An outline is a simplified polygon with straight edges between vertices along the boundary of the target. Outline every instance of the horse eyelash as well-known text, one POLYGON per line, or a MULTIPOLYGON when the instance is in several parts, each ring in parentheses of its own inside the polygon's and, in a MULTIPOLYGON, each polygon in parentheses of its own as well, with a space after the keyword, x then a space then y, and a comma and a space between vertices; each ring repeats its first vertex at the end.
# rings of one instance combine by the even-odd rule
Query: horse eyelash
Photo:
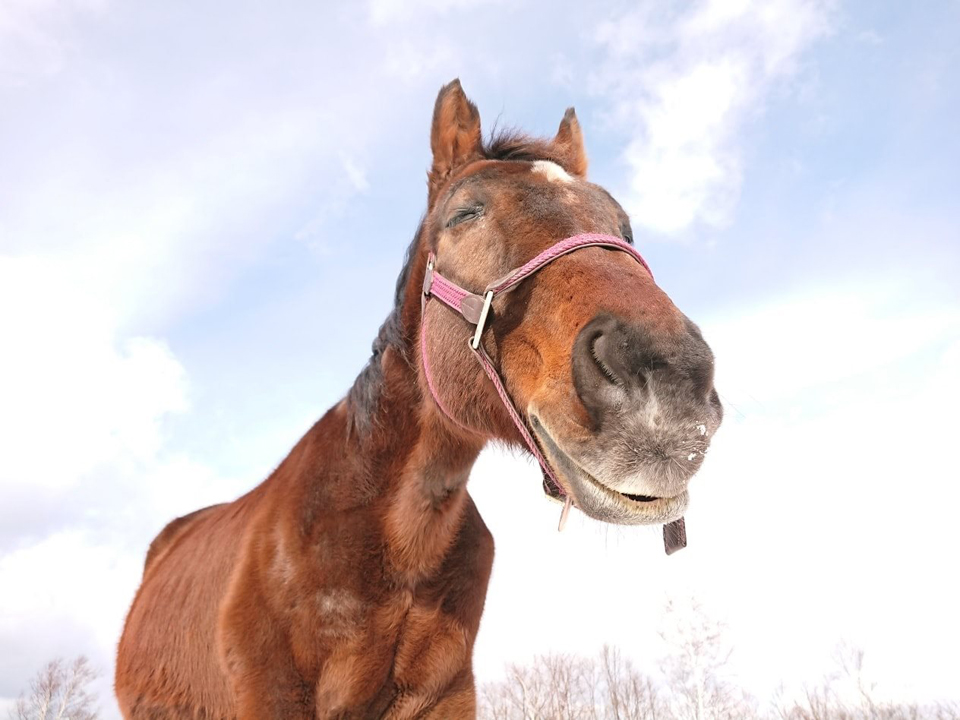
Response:
POLYGON ((449 229, 466 221, 474 219, 482 215, 483 210, 483 206, 478 204, 473 206, 459 209, 455 213, 446 224, 446 228, 449 229))

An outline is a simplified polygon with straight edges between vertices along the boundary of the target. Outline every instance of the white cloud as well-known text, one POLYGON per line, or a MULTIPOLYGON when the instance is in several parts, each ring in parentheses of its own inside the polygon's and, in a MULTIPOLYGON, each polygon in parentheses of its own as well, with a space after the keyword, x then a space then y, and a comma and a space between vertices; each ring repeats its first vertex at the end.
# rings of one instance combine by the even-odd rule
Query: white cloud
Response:
MULTIPOLYGON (((131 320, 165 321, 202 300, 214 298, 236 274, 279 238, 258 225, 263 219, 281 211, 308 182, 320 192, 329 189, 344 201, 364 190, 364 169, 345 132, 339 148, 334 148, 333 136, 317 132, 317 126, 337 127, 346 120, 325 117, 321 109, 297 108, 256 112, 209 136, 202 133, 181 142, 164 155, 144 158, 142 164, 113 163, 108 153, 94 158, 67 145, 44 167, 44 158, 8 192, 15 201, 0 211, 0 233, 15 251, 50 250, 64 267, 63 273, 83 284, 83 294, 110 308, 122 326, 128 327, 131 320)), ((110 139, 98 136, 97 142, 108 145, 110 139)))
POLYGON ((453 47, 445 38, 413 40, 408 38, 402 39, 393 38, 386 45, 383 65, 384 73, 387 77, 396 79, 407 84, 422 80, 437 73, 443 68, 457 68, 461 63, 453 47))
POLYGON ((807 47, 829 30, 829 3, 812 0, 741 1, 703 0, 681 15, 663 11, 662 6, 646 5, 600 25, 596 37, 607 58, 592 80, 593 90, 609 99, 611 122, 631 137, 623 158, 630 171, 630 195, 626 202, 637 223, 664 233, 679 232, 699 222, 717 226, 729 221, 741 184, 745 132, 775 86, 794 73, 807 47))
POLYGON ((859 42, 867 45, 878 46, 884 44, 884 38, 875 29, 866 29, 857 33, 856 40, 859 42))
MULTIPOLYGON (((19 635, 22 643, 42 641, 50 643, 48 658, 73 650, 68 643, 35 635, 28 640, 22 633, 23 628, 41 628, 47 623, 66 620, 75 626, 73 630, 94 640, 98 648, 109 649, 119 636, 119 626, 129 603, 131 581, 138 582, 143 562, 118 554, 114 548, 95 544, 81 531, 71 530, 56 533, 29 547, 17 550, 0 557, 0 574, 6 588, 16 588, 16 592, 5 593, 3 614, 0 618, 0 631, 5 639, 19 635), (37 567, 45 568, 43 573, 37 573, 37 567)), ((8 653, 5 663, 14 663, 16 653, 8 653)))
POLYGON ((185 371, 163 342, 149 337, 118 338, 116 311, 86 292, 69 266, 35 257, 0 258, 0 305, 8 310, 0 316, 0 334, 5 340, 5 350, 0 357, 0 430, 6 448, 0 472, 0 482, 6 491, 19 487, 50 490, 66 490, 103 462, 122 456, 137 461, 154 456, 161 443, 160 424, 165 415, 186 409, 185 371))
POLYGON ((73 36, 72 27, 77 18, 87 14, 103 12, 107 4, 107 0, 6 0, 0 6, 0 86, 22 86, 34 78, 52 76, 59 72, 64 66, 73 36))
POLYGON ((341 155, 341 162, 347 179, 351 187, 355 192, 362 193, 366 192, 369 188, 369 183, 364 168, 359 165, 355 159, 346 155, 341 155))
POLYGON ((504 2, 504 0, 369 0, 369 17, 376 24, 381 25, 391 21, 402 20, 421 20, 425 14, 444 14, 455 11, 468 11, 484 5, 504 2))
POLYGON ((721 391, 735 403, 757 408, 757 404, 797 399, 807 390, 854 383, 882 369, 937 348, 944 338, 960 337, 960 308, 949 304, 919 304, 911 299, 910 284, 900 277, 882 281, 852 281, 842 286, 814 286, 791 295, 782 296, 702 323, 718 359, 721 391))

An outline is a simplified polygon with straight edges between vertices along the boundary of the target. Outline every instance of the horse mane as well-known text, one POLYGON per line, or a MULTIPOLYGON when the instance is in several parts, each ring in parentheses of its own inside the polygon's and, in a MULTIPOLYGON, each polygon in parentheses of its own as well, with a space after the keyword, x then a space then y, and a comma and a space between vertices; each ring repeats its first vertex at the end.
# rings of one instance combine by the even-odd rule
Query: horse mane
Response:
POLYGON ((421 220, 413 239, 405 251, 402 267, 396 282, 394 301, 394 306, 380 328, 371 346, 371 357, 358 375, 347 396, 349 419, 348 426, 352 432, 367 430, 374 415, 379 401, 383 383, 382 354, 389 346, 397 349, 406 360, 407 341, 401 319, 403 301, 410 275, 412 263, 424 229, 425 215, 421 220))
POLYGON ((483 148, 484 159, 493 160, 516 161, 530 161, 545 160, 554 162, 562 166, 566 166, 566 161, 558 152, 552 141, 531 137, 515 129, 509 128, 499 129, 495 128, 483 148))
MULTIPOLYGON (((411 271, 411 266, 424 230, 425 215, 421 220, 413 239, 405 252, 404 261, 395 287, 394 306, 380 328, 371 346, 372 354, 347 394, 347 401, 351 431, 362 432, 368 429, 377 409, 383 384, 382 354, 389 347, 394 347, 406 360, 408 343, 401 320, 402 306, 411 271)), ((564 166, 564 159, 558 155, 552 142, 532 137, 514 129, 494 129, 483 147, 483 160, 524 161, 548 160, 564 166)))

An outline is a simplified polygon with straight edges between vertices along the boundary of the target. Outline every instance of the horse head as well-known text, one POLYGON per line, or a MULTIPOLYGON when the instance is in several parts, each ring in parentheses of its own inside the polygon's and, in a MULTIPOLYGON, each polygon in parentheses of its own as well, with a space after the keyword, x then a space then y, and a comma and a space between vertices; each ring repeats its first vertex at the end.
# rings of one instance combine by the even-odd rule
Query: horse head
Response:
POLYGON ((588 180, 583 135, 573 108, 567 111, 553 140, 541 141, 505 132, 485 144, 478 111, 456 80, 440 90, 430 132, 433 160, 428 179, 428 211, 424 221, 421 261, 429 264, 421 324, 420 391, 433 398, 450 433, 520 443, 527 427, 557 487, 545 486, 551 494, 568 496, 576 507, 595 519, 622 524, 668 523, 681 517, 688 503, 687 485, 701 465, 710 441, 721 421, 723 411, 713 384, 714 358, 698 327, 675 306, 632 247, 634 239, 628 214, 609 192, 588 180), (585 242, 526 276, 509 291, 490 298, 477 343, 501 379, 506 399, 473 357, 469 339, 476 329, 445 302, 427 302, 433 272, 478 298, 505 277, 569 238, 608 238, 607 245, 585 242), (520 417, 510 418, 511 403, 520 417))

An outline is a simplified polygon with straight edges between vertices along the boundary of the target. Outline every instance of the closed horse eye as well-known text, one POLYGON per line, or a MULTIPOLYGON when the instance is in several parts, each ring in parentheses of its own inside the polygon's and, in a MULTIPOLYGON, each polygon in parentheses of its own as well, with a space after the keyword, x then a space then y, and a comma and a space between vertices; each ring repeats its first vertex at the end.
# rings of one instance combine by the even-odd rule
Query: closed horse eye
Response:
POLYGON ((457 209, 446 224, 446 228, 448 229, 467 221, 475 219, 481 215, 483 211, 483 207, 480 203, 472 206, 457 209))

